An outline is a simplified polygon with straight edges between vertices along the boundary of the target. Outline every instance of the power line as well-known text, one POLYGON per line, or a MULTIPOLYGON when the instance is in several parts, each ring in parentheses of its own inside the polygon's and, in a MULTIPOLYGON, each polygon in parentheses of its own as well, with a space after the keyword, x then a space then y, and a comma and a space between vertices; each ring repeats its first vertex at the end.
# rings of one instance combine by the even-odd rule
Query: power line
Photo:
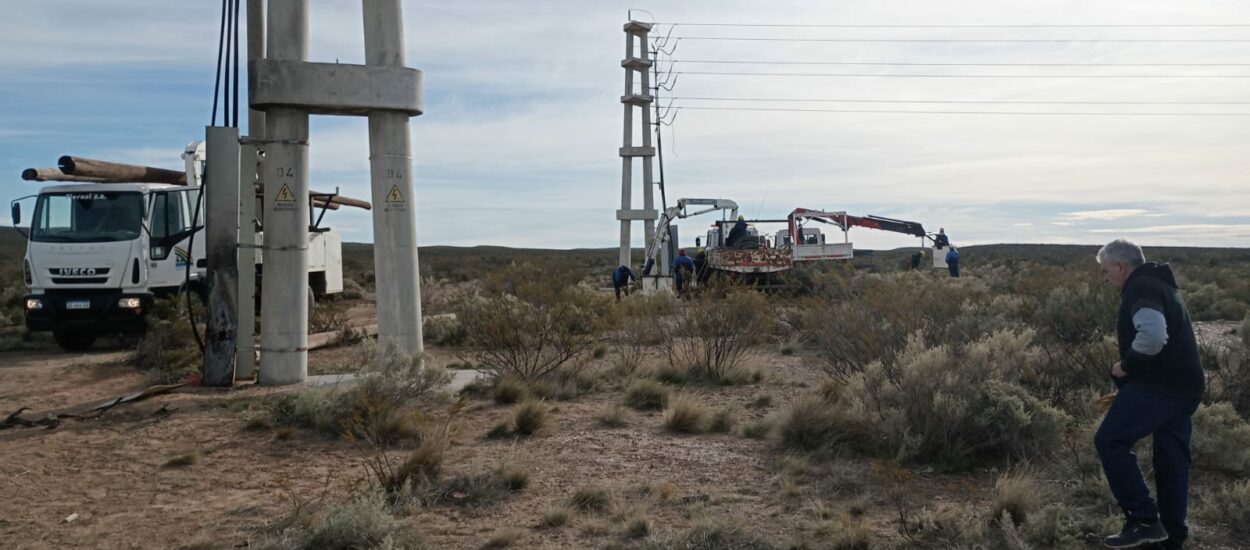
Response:
POLYGON ((772 42, 823 42, 846 43, 974 43, 1241 43, 1250 42, 1250 39, 1091 39, 872 39, 850 38, 775 38, 678 36, 675 40, 712 41, 749 41, 772 42))
POLYGON ((702 101, 765 102, 838 103, 887 103, 910 104, 1000 104, 1023 105, 1027 104, 1050 105, 1250 105, 1250 101, 1144 101, 1122 100, 1083 101, 1075 100, 1038 100, 1034 101, 1022 100, 911 100, 889 99, 828 99, 806 98, 744 98, 722 97, 696 97, 684 96, 667 98, 672 100, 683 101, 697 100, 702 101))
POLYGON ((954 25, 949 24, 935 25, 853 24, 765 24, 719 23, 663 22, 657 22, 653 25, 686 26, 713 27, 756 27, 779 28, 1243 28, 1250 27, 1250 24, 1000 24, 954 25))
POLYGON ((672 109, 683 110, 735 111, 790 112, 864 113, 875 114, 931 114, 954 115, 1032 115, 1055 116, 1250 116, 1250 112, 1216 113, 1186 112, 1143 112, 1139 113, 1123 112, 1064 112, 1016 111, 961 111, 915 110, 900 110, 818 109, 778 108, 732 107, 705 107, 677 106, 672 109))
POLYGON ((893 78, 1112 78, 1179 79, 1196 78, 1200 79, 1211 78, 1221 79, 1226 78, 1250 78, 1250 74, 1240 75, 1110 75, 1103 74, 1097 75, 1053 75, 1031 74, 970 74, 966 75, 946 74, 873 74, 851 73, 793 73, 771 72, 729 72, 707 71, 677 71, 672 74, 736 76, 778 76, 821 77, 870 77, 893 78))
POLYGON ((819 61, 765 60, 714 60, 674 59, 664 61, 670 63, 730 64, 751 65, 822 65, 845 66, 968 66, 1053 67, 1241 67, 1250 66, 1250 63, 928 63, 906 62, 865 62, 819 61))

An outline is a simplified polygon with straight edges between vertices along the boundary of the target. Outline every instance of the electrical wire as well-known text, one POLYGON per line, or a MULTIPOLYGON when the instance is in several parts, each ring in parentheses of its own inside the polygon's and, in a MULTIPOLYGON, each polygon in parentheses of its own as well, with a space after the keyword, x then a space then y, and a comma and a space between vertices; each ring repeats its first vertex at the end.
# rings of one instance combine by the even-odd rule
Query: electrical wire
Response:
POLYGON ((233 113, 231 127, 238 128, 239 111, 240 71, 240 41, 239 36, 240 0, 232 0, 234 5, 233 26, 234 58, 234 78, 233 101, 233 113))
POLYGON ((1223 79, 1250 78, 1250 74, 1238 75, 1227 74, 1213 75, 1112 75, 1106 74, 1084 75, 1062 74, 1051 75, 1039 74, 890 74, 855 73, 797 73, 775 72, 689 71, 677 71, 672 74, 736 76, 777 76, 800 77, 869 77, 892 78, 1071 78, 1075 79, 1084 78, 1130 78, 1155 79, 1223 79))
POLYGON ((793 61, 771 60, 711 60, 677 59, 664 61, 671 64, 684 63, 750 65, 813 65, 836 66, 965 66, 988 67, 1248 67, 1250 63, 929 63, 907 62, 853 62, 831 61, 793 61))
POLYGON ((717 107, 675 106, 673 110, 744 111, 781 112, 817 112, 840 113, 897 114, 930 114, 953 115, 1032 115, 1055 116, 1250 116, 1250 112, 1215 113, 1189 112, 1069 112, 1015 111, 943 111, 933 110, 841 109, 810 109, 788 108, 738 107, 717 107))
POLYGON ((747 102, 782 102, 825 103, 889 103, 912 104, 1002 104, 1023 105, 1028 104, 1051 105, 1216 105, 1250 105, 1250 101, 1190 101, 1184 100, 1170 101, 1102 100, 940 100, 878 99, 833 99, 801 98, 754 98, 670 96, 670 100, 724 101, 747 102))
POLYGON ((653 25, 716 27, 756 27, 779 28, 887 28, 891 29, 898 28, 908 29, 913 28, 1249 28, 1250 24, 975 24, 909 25, 885 24, 757 24, 735 23, 679 22, 652 22, 653 25))
POLYGON ((222 77, 222 68, 224 41, 227 11, 227 0, 222 0, 221 20, 219 30, 219 37, 217 58, 212 111, 210 121, 210 125, 216 125, 218 106, 222 77))
POLYGON ((780 38, 732 37, 678 36, 673 40, 710 41, 786 42, 876 43, 1241 43, 1250 42, 1250 39, 1241 38, 1229 39, 877 39, 855 38, 780 38))

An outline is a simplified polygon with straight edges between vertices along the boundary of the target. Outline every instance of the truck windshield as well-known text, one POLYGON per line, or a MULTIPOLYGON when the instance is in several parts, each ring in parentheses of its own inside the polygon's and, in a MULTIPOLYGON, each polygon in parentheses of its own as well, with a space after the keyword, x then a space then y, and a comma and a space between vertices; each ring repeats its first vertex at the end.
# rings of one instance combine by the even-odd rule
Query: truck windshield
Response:
POLYGON ((142 225, 143 203, 141 194, 136 192, 85 192, 41 194, 37 199, 31 231, 31 240, 39 242, 101 242, 133 240, 139 237, 142 225))

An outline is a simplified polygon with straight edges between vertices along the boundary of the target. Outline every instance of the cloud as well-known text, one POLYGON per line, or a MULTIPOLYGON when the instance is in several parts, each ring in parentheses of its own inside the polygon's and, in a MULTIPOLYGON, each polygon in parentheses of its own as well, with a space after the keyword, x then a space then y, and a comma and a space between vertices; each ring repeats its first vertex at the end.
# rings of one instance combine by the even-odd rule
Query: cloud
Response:
POLYGON ((1159 215, 1149 210, 1143 209, 1107 209, 1103 210, 1089 210, 1083 211, 1067 212, 1060 215, 1066 219, 1075 221, 1096 220, 1115 220, 1132 217, 1155 216, 1159 215))

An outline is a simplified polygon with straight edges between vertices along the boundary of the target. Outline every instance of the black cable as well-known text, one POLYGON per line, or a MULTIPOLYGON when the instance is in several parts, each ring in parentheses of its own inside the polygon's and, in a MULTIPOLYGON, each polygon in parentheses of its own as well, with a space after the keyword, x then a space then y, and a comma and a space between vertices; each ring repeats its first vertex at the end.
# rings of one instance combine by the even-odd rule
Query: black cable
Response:
POLYGON ((226 48, 224 77, 226 82, 226 87, 223 96, 224 105, 223 114, 223 126, 229 126, 230 122, 231 100, 231 70, 233 46, 231 40, 233 25, 233 8, 234 4, 233 0, 226 0, 227 5, 227 9, 230 13, 226 20, 225 39, 226 48))
POLYGON ((1250 78, 1250 74, 1240 75, 1110 75, 1103 74, 1095 75, 1079 75, 1007 74, 1000 75, 988 74, 883 74, 861 73, 793 73, 771 72, 730 72, 708 71, 679 71, 672 74, 736 76, 787 76, 810 77, 870 77, 893 78, 1133 78, 1156 79, 1181 79, 1196 78, 1200 79, 1211 78, 1219 79, 1228 78, 1250 78))
POLYGON ((889 103, 912 104, 1009 104, 1102 105, 1250 105, 1250 101, 1146 101, 1116 100, 1098 101, 1054 100, 916 100, 886 99, 823 99, 791 98, 743 98, 721 97, 698 97, 684 96, 668 98, 672 100, 727 101, 744 102, 790 102, 833 103, 889 103))
POLYGON ((197 195, 196 203, 193 213, 191 232, 189 236, 188 251, 188 259, 184 273, 184 283, 183 287, 186 298, 186 302, 188 318, 194 338, 202 354, 205 352, 205 345, 203 340, 198 331, 198 327, 192 309, 192 305, 191 298, 192 290, 189 284, 192 265, 196 263, 194 253, 194 244, 195 236, 199 229, 197 223, 201 207, 203 196, 203 188, 197 195))
POLYGON ((1183 112, 1144 112, 1140 113, 1122 112, 1062 112, 998 111, 944 111, 922 110, 863 110, 841 109, 806 109, 784 108, 713 107, 679 106, 673 108, 679 110, 741 111, 786 112, 815 112, 848 113, 895 114, 918 114, 1011 115, 1077 116, 1250 116, 1250 112, 1219 113, 1183 112))
POLYGON ((222 64, 227 8, 227 0, 222 0, 222 7, 221 20, 219 30, 219 37, 213 101, 212 108, 212 114, 210 120, 210 125, 216 125, 218 102, 220 96, 220 92, 222 76, 222 64))
POLYGON ((239 26, 240 8, 241 0, 232 0, 234 4, 233 26, 234 56, 234 78, 233 101, 233 118, 231 127, 238 128, 239 111, 240 69, 239 26))

